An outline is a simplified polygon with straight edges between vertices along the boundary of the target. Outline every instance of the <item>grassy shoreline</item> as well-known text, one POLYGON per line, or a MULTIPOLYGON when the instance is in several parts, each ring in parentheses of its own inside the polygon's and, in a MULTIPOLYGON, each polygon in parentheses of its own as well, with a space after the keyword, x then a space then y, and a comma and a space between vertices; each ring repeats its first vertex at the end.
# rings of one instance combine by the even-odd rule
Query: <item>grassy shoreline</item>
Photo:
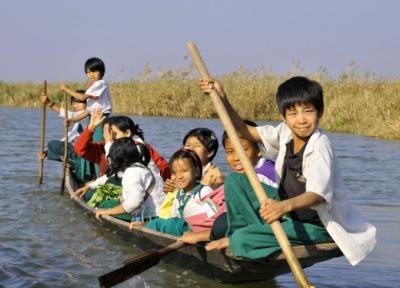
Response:
MULTIPOLYGON (((321 74, 307 76, 320 82, 324 89, 325 113, 322 119, 321 127, 329 131, 357 134, 384 139, 400 139, 400 80, 391 80, 368 76, 347 75, 343 74, 337 79, 331 79, 321 74)), ((113 112, 120 114, 200 118, 216 118, 217 115, 209 99, 201 93, 197 85, 196 75, 191 71, 170 70, 157 73, 156 77, 144 73, 139 75, 128 82, 109 82, 112 98, 113 112)), ((275 93, 279 84, 293 75, 278 76, 264 71, 247 71, 242 69, 217 78, 222 82, 233 105, 238 111, 241 116, 247 119, 277 121, 279 117, 275 101, 275 93)), ((40 83, 10 83, 0 82, 0 105, 15 107, 39 107, 40 83)), ((63 97, 58 88, 61 83, 50 83, 48 86, 49 96, 56 101, 60 101, 63 97)), ((69 83, 74 89, 85 89, 85 83, 69 83)))

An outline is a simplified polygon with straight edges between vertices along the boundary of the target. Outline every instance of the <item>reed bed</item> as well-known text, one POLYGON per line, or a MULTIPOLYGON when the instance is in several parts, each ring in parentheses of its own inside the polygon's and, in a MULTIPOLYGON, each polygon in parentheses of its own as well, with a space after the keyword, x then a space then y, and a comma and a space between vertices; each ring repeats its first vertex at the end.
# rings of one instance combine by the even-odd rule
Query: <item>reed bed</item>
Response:
MULTIPOLYGON (((326 71, 322 70, 313 75, 305 75, 310 78, 319 81, 324 89, 325 111, 321 124, 322 128, 331 131, 357 134, 385 139, 400 139, 400 81, 378 77, 369 74, 359 75, 352 73, 344 73, 336 79, 326 77, 326 71)), ((197 85, 197 75, 191 66, 186 69, 167 70, 161 69, 154 74, 148 65, 144 71, 136 75, 129 81, 110 82, 113 113, 135 115, 185 117, 194 118, 215 118, 217 115, 208 97, 202 94, 197 85)), ((263 70, 249 71, 242 67, 237 71, 217 77, 223 84, 232 103, 242 117, 254 120, 268 120, 275 121, 279 120, 279 116, 275 101, 275 93, 280 83, 297 73, 290 72, 282 77, 263 70)), ((0 82, 0 105, 19 107, 39 107, 40 83, 8 83, 0 82)), ((56 101, 60 101, 63 95, 58 89, 60 83, 50 83, 48 87, 49 95, 56 101)), ((70 83, 71 87, 78 89, 85 88, 85 83, 70 83)))

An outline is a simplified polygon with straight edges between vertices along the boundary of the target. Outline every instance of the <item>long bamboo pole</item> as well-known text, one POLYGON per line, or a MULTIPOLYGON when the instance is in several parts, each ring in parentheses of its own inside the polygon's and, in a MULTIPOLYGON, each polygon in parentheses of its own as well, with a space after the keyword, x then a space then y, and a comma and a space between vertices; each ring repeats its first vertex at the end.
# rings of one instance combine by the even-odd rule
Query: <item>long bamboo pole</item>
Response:
MULTIPOLYGON (((67 164, 68 142, 68 126, 67 126, 64 121, 64 151, 63 168, 61 180, 61 184, 60 193, 63 194, 65 189, 65 180, 67 164)), ((65 121, 69 120, 68 119, 68 108, 67 95, 68 94, 64 93, 64 103, 65 121)))
MULTIPOLYGON (((215 90, 211 90, 210 97, 212 102, 235 149, 238 153, 239 158, 244 168, 246 174, 253 188, 260 203, 263 203, 267 198, 264 190, 256 174, 252 165, 240 143, 240 140, 222 100, 215 90)), ((284 254, 296 281, 299 287, 313 287, 308 280, 301 266, 292 249, 289 241, 279 221, 275 221, 270 225, 280 246, 284 254)), ((206 67, 196 46, 193 42, 189 42, 187 46, 193 59, 194 63, 202 78, 209 80, 210 76, 206 67)))
MULTIPOLYGON (((40 151, 40 155, 43 155, 44 151, 45 132, 46 120, 46 104, 42 102, 41 117, 41 134, 40 151)), ((44 159, 40 156, 39 163, 39 173, 38 182, 40 186, 43 182, 43 165, 44 159)), ((43 89, 42 93, 47 96, 47 80, 43 81, 43 89)))

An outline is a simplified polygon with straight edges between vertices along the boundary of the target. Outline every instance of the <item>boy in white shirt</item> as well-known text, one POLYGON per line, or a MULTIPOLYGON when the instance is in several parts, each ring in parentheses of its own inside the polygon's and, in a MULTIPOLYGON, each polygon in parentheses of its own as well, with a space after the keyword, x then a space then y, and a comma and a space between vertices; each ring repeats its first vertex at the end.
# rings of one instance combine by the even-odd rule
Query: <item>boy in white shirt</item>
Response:
POLYGON ((84 92, 78 92, 71 89, 66 85, 61 85, 60 89, 71 96, 72 96, 83 101, 87 101, 87 105, 86 112, 76 117, 71 118, 68 120, 69 124, 80 121, 85 118, 90 114, 91 115, 96 108, 103 108, 103 116, 109 116, 111 112, 111 105, 109 89, 107 85, 103 79, 105 71, 105 67, 104 63, 101 59, 97 58, 89 58, 85 63, 84 67, 88 80, 88 89, 84 92))
MULTIPOLYGON (((261 205, 261 209, 257 211, 258 217, 268 223, 256 223, 259 227, 253 230, 248 226, 239 229, 230 234, 228 244, 230 249, 238 256, 253 258, 260 258, 273 245, 278 245, 271 231, 269 224, 277 220, 285 221, 288 217, 281 217, 287 215, 294 224, 295 231, 289 231, 282 225, 292 244, 307 244, 306 238, 298 237, 299 231, 295 225, 325 228, 351 264, 355 265, 365 258, 373 248, 376 242, 376 228, 364 220, 347 201, 338 163, 327 137, 318 126, 324 111, 323 93, 321 85, 304 77, 294 77, 279 85, 276 97, 282 123, 275 127, 269 125, 258 127, 253 127, 246 124, 232 107, 222 87, 217 81, 210 79, 200 79, 200 87, 205 93, 209 93, 213 88, 219 94, 228 112, 237 131, 245 138, 255 142, 262 142, 266 149, 266 157, 272 159, 276 158, 275 171, 279 185, 278 192, 281 200, 268 199, 261 205), (257 240, 252 244, 249 239, 257 240)), ((253 202, 248 204, 258 210, 253 202)))
MULTIPOLYGON (((43 159, 47 156, 48 160, 59 161, 64 161, 64 143, 65 139, 64 138, 60 140, 52 140, 47 144, 48 150, 41 154, 39 152, 39 158, 43 159)), ((68 135, 68 148, 67 155, 68 163, 72 166, 74 166, 77 155, 75 154, 73 144, 74 146, 75 141, 83 130, 82 122, 75 122, 71 129, 69 130, 68 135)), ((79 115, 85 113, 86 109, 86 100, 80 100, 74 97, 71 97, 71 105, 72 111, 68 111, 68 118, 73 117, 79 117, 79 115)), ((65 109, 60 105, 53 101, 46 95, 42 95, 40 99, 42 103, 47 105, 52 111, 59 113, 60 118, 65 118, 65 109)), ((85 92, 82 90, 78 90, 75 92, 80 93, 85 92)))

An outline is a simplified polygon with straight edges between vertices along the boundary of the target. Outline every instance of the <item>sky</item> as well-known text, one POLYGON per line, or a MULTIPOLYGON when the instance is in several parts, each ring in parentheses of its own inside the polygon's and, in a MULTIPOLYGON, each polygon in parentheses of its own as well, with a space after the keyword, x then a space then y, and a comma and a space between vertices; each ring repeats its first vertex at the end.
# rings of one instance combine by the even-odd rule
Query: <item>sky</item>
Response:
POLYGON ((326 68, 329 76, 336 77, 355 63, 352 69, 362 73, 369 71, 381 76, 391 78, 400 77, 400 16, 400 1, 376 0, 297 1, 293 0, 270 1, 266 0, 204 0, 200 1, 182 0, 148 0, 144 1, 126 0, 107 1, 103 0, 71 0, 67 1, 43 0, 2 0, 0 12, 0 82, 38 82, 45 80, 57 82, 86 80, 83 68, 86 59, 95 56, 103 59, 106 65, 105 79, 109 81, 129 80, 142 71, 147 63, 156 71, 161 67, 170 70, 189 66, 190 59, 185 59, 187 52, 186 43, 192 40, 196 43, 211 74, 218 75, 235 71, 242 65, 248 70, 265 69, 276 74, 286 74, 296 63, 300 63, 300 73, 315 73, 322 66, 326 68))

